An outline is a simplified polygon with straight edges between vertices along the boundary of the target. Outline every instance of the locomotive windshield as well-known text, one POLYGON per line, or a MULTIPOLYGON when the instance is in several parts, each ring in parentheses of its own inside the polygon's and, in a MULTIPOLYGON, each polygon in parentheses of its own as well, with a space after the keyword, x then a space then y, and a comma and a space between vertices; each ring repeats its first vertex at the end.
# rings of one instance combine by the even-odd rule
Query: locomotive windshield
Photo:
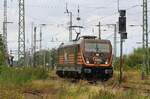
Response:
POLYGON ((93 64, 108 64, 110 59, 111 52, 111 48, 110 44, 105 42, 106 43, 94 42, 86 42, 85 45, 85 50, 84 55, 86 62, 86 63, 93 64))
POLYGON ((85 46, 85 51, 88 52, 99 52, 97 53, 101 52, 108 53, 110 52, 109 44, 97 43, 86 43, 85 46))

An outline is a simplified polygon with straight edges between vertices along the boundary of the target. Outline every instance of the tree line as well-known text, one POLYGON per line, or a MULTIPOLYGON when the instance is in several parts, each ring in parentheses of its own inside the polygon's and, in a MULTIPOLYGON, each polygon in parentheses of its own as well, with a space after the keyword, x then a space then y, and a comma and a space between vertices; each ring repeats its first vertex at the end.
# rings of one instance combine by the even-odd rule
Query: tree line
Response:
POLYGON ((4 49, 4 44, 2 38, 2 34, 0 34, 0 65, 4 65, 5 64, 5 60, 4 49))
MULTIPOLYGON (((123 65, 124 70, 132 69, 136 69, 141 70, 143 65, 143 60, 145 49, 141 48, 136 48, 138 49, 134 49, 134 51, 128 55, 124 55, 123 57, 123 61, 124 67, 123 65)), ((119 63, 120 59, 118 56, 114 62, 114 65, 115 69, 119 69, 119 63)), ((149 60, 149 65, 150 63, 150 57, 148 58, 149 60)), ((149 52, 150 52, 150 48, 149 47, 149 52)), ((149 54, 148 56, 150 56, 150 53, 149 54)))

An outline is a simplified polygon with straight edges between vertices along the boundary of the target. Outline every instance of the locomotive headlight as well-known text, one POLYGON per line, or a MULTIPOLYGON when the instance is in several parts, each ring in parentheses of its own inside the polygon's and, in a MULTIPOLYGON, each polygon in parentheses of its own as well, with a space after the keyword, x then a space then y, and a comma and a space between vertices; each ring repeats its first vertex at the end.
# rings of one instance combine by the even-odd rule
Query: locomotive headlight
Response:
POLYGON ((87 61, 85 62, 88 64, 91 62, 87 61))
POLYGON ((86 58, 86 63, 89 64, 89 60, 90 59, 86 58))
POLYGON ((87 60, 86 63, 89 64, 89 60, 87 60))
POLYGON ((99 53, 97 53, 96 56, 99 57, 99 53))
POLYGON ((108 64, 107 60, 105 63, 106 64, 108 64))

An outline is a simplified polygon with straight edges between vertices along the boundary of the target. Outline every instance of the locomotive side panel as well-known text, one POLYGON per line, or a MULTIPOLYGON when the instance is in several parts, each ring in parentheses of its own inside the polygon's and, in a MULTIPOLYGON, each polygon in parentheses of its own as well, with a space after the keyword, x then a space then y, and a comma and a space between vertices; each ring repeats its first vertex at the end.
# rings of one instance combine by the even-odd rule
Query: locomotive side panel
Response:
POLYGON ((62 64, 75 65, 79 65, 83 64, 83 60, 81 54, 80 47, 78 46, 68 46, 70 47, 60 48, 58 51, 59 55, 58 53, 59 59, 58 58, 59 62, 58 64, 62 64))
POLYGON ((58 51, 59 61, 57 67, 57 74, 60 75, 69 75, 71 76, 73 74, 81 74, 82 70, 82 67, 83 61, 81 56, 80 47, 79 45, 75 45, 73 46, 67 46, 63 48, 59 48, 58 51), (69 73, 69 74, 66 73, 70 72, 69 73), (58 74, 59 73, 61 74, 58 74))

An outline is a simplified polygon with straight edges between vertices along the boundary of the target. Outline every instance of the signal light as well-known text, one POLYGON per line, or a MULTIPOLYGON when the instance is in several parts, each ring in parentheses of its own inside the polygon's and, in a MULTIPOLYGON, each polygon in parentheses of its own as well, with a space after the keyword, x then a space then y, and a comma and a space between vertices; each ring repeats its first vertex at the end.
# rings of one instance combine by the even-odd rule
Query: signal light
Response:
POLYGON ((127 39, 127 33, 121 33, 121 39, 127 39))
POLYGON ((119 17, 119 33, 125 33, 126 31, 126 17, 119 17))
POLYGON ((125 17, 126 15, 126 10, 120 10, 119 12, 121 17, 125 17))

